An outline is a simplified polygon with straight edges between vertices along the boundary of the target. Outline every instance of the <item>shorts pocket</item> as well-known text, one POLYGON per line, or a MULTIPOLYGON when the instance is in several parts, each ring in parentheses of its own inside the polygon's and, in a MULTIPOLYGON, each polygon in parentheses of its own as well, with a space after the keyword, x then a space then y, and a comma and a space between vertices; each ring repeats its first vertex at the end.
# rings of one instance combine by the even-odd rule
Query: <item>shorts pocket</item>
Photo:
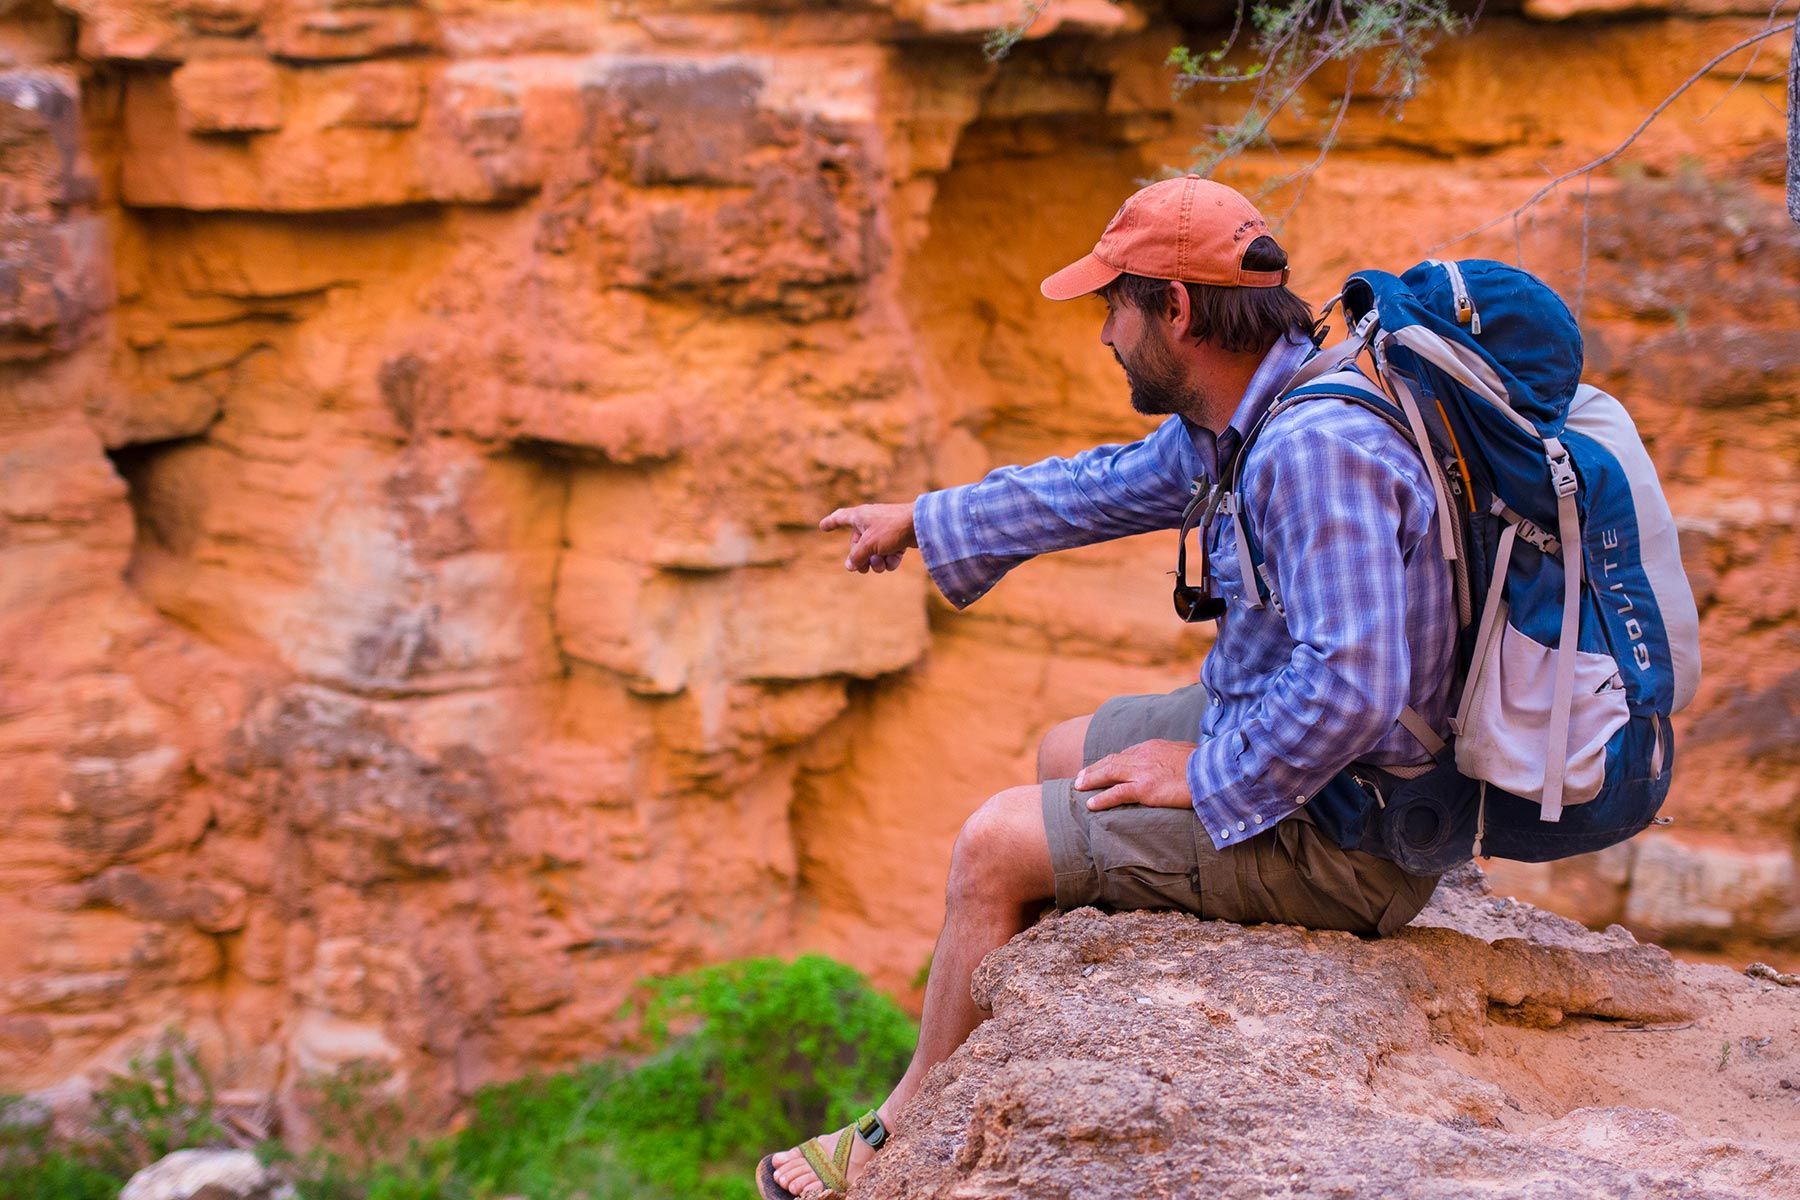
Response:
POLYGON ((1310 821, 1300 816, 1284 820, 1267 838, 1248 843, 1239 866, 1240 885, 1249 913, 1245 919, 1293 924, 1309 928, 1365 933, 1373 931, 1380 915, 1372 909, 1358 872, 1359 861, 1375 861, 1337 847, 1310 821))
POLYGON ((1101 901, 1116 909, 1176 908, 1195 912, 1199 901, 1192 839, 1199 823, 1190 810, 1128 805, 1091 814, 1089 829, 1089 847, 1100 876, 1101 901))

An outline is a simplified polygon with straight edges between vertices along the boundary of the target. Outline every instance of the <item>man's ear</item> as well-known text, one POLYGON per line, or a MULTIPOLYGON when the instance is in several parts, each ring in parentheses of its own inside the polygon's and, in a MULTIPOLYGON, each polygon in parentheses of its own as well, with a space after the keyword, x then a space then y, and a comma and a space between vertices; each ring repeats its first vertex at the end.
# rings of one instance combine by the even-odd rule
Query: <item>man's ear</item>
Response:
POLYGON ((1171 333, 1178 338, 1186 335, 1190 325, 1191 315, 1191 298, 1185 285, 1177 281, 1171 281, 1166 285, 1163 317, 1172 325, 1171 333))

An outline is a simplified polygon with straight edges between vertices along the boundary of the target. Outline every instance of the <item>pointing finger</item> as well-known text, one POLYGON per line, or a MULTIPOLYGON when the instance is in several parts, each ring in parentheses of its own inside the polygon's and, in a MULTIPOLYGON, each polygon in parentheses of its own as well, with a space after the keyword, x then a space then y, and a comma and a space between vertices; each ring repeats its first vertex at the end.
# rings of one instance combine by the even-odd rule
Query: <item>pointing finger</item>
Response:
POLYGON ((830 513, 819 522, 819 527, 823 532, 854 525, 850 514, 851 510, 840 508, 830 513))

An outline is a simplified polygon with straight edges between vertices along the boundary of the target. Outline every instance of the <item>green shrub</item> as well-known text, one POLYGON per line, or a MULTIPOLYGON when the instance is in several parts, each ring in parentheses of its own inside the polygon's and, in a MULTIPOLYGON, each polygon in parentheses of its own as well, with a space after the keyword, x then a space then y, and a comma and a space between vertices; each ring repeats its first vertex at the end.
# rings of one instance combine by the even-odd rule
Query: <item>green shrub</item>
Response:
POLYGON ((133 1057, 124 1072, 110 1074, 93 1090, 93 1125, 79 1137, 58 1137, 42 1107, 22 1097, 0 1095, 0 1200, 114 1200, 130 1174, 176 1150, 218 1143, 224 1134, 214 1119, 213 1090, 191 1044, 176 1031, 166 1031, 149 1053, 133 1057))
POLYGON ((467 1181, 477 1197, 518 1194, 534 1200, 652 1200, 663 1192, 620 1161, 609 1122, 614 1090, 626 1072, 616 1064, 600 1063, 568 1073, 531 1077, 481 1090, 473 1099, 468 1127, 453 1140, 452 1149, 458 1176, 467 1181))
POLYGON ((396 1161, 360 1165, 333 1151, 318 1149, 296 1158, 280 1147, 266 1148, 262 1157, 282 1167, 293 1181, 299 1200, 486 1200, 491 1193, 474 1189, 457 1174, 449 1153, 450 1139, 442 1139, 425 1144, 410 1143, 396 1161))
MULTIPOLYGON (((468 1128, 450 1137, 401 1145, 402 1105, 385 1065, 358 1062, 302 1082, 301 1099, 320 1129, 320 1145, 298 1157, 275 1142, 260 1149, 293 1176, 301 1200, 495 1200, 509 1195, 538 1200, 739 1200, 755 1195, 750 1173, 760 1155, 846 1123, 888 1091, 906 1065, 916 1033, 908 1018, 849 967, 816 955, 789 962, 761 958, 725 964, 645 984, 626 1014, 636 1022, 637 1064, 607 1062, 487 1088, 473 1096, 468 1128)), ((218 1140, 211 1087, 187 1042, 172 1034, 95 1091, 95 1130, 79 1141, 56 1141, 42 1115, 23 1100, 0 1097, 0 1200, 113 1200, 128 1173, 173 1150, 218 1140)))
POLYGON ((609 1063, 489 1088, 475 1097, 468 1128, 453 1140, 457 1173, 477 1197, 514 1194, 537 1200, 736 1200, 754 1195, 751 1174, 760 1155, 844 1124, 886 1094, 905 1067, 917 1033, 907 1016, 850 968, 818 955, 792 961, 745 959, 646 984, 631 1009, 645 1057, 631 1070, 609 1063))
POLYGON ((804 956, 791 963, 762 958, 724 964, 647 985, 640 1026, 654 1054, 607 1091, 595 1114, 616 1142, 620 1162, 674 1193, 729 1199, 755 1195, 749 1174, 760 1155, 847 1123, 892 1088, 910 1057, 917 1030, 893 1002, 876 992, 853 969, 822 956, 804 956))
POLYGON ((94 1091, 93 1154, 100 1165, 126 1176, 178 1149, 219 1144, 225 1134, 214 1118, 214 1089, 191 1044, 178 1031, 167 1030, 148 1055, 133 1056, 125 1072, 109 1074, 94 1091))
POLYGON ((49 1149, 41 1157, 0 1166, 0 1200, 116 1200, 126 1179, 95 1165, 85 1157, 59 1149, 49 1149))
POLYGON ((96 1165, 89 1155, 77 1153, 57 1142, 52 1135, 48 1114, 42 1107, 21 1096, 0 1094, 0 1200, 115 1200, 124 1179, 96 1165))

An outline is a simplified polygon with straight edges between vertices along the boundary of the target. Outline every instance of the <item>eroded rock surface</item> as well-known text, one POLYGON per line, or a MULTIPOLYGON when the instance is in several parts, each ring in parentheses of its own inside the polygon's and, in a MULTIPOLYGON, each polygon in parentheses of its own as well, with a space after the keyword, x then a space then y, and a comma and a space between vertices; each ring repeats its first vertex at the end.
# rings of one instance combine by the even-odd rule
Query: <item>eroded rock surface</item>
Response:
POLYGON ((1800 1197, 1800 992, 1685 963, 1617 928, 1602 934, 1487 892, 1476 872, 1446 882, 1414 925, 1386 941, 1273 926, 1247 928, 1170 913, 1103 914, 1091 908, 1049 917, 982 962, 973 991, 994 1013, 927 1081, 896 1137, 852 1191, 852 1200, 1106 1196, 1569 1197, 1800 1197))

